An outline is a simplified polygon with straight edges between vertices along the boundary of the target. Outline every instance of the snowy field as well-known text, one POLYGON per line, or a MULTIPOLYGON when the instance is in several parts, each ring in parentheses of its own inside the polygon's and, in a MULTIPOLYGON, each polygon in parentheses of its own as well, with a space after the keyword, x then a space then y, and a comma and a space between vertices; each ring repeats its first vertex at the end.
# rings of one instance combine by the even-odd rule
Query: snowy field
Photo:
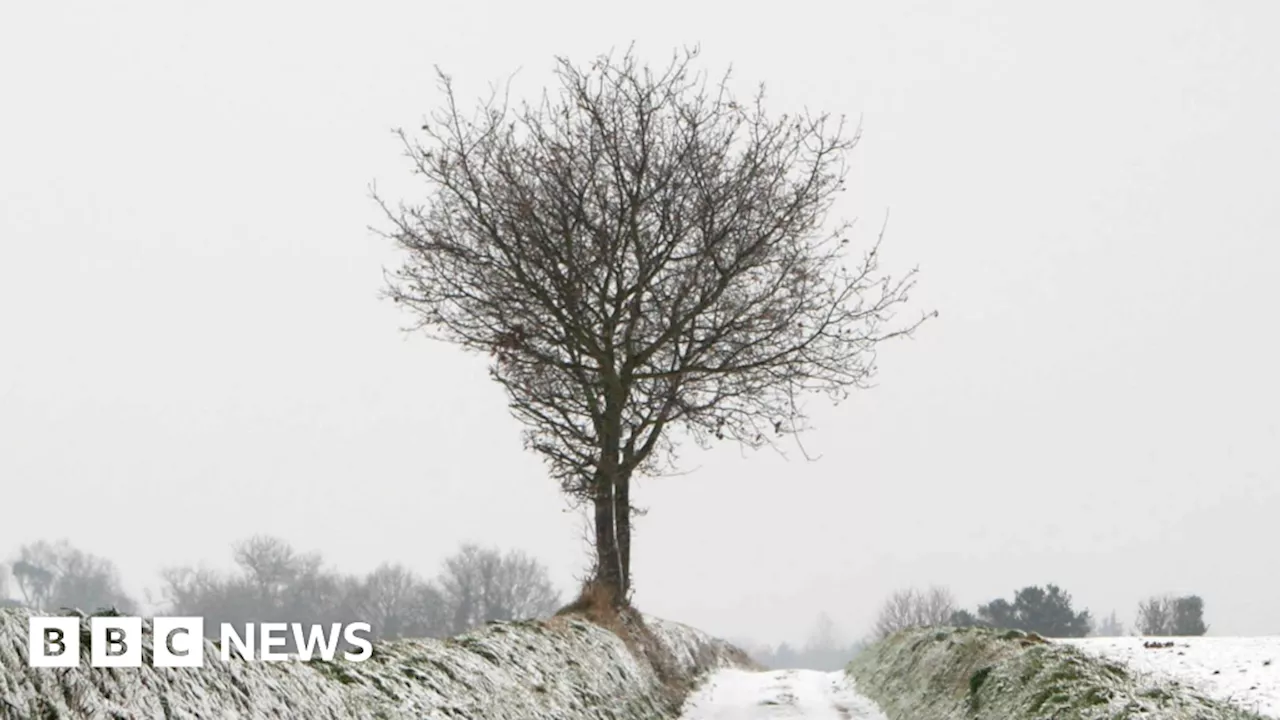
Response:
POLYGON ((1268 717, 1280 718, 1280 636, 1246 638, 1212 637, 1182 638, 1142 638, 1138 637, 1094 638, 1054 641, 1074 645, 1090 654, 1121 662, 1135 670, 1169 678, 1191 687, 1210 697, 1268 717), (1172 648, 1144 648, 1144 642, 1174 642, 1172 648))

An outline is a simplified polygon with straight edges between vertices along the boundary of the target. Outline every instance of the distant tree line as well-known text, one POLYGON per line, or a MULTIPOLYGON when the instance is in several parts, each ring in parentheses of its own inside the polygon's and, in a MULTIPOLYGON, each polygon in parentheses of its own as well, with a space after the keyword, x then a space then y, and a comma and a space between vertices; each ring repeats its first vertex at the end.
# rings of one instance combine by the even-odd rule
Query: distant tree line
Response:
POLYGON ((1012 601, 998 598, 978 607, 976 614, 965 610, 958 610, 953 613, 950 624, 958 627, 973 626, 983 626, 1004 629, 1014 629, 1055 638, 1078 638, 1087 636, 1094 626, 1089 610, 1077 612, 1073 610, 1071 595, 1052 583, 1043 588, 1039 586, 1028 586, 1016 591, 1012 601))
MULTIPOLYGON (((1088 610, 1074 611, 1070 594, 1056 584, 1028 586, 1016 591, 1012 599, 997 598, 978 606, 974 612, 957 607, 952 595, 946 588, 936 586, 924 591, 909 589, 896 592, 885 601, 878 615, 872 638, 878 640, 909 628, 942 626, 1014 629, 1057 638, 1077 638, 1089 636, 1123 636, 1124 629, 1115 612, 1097 622, 1088 610)), ((1139 605, 1136 628, 1139 635, 1188 636, 1204 635, 1207 629, 1203 619, 1204 601, 1198 596, 1175 597, 1166 595, 1150 598, 1139 605)))
POLYGON ((742 648, 757 662, 768 669, 807 669, 823 671, 840 671, 865 647, 865 643, 848 641, 842 638, 830 616, 823 612, 818 618, 805 644, 797 647, 785 642, 773 646, 757 644, 749 641, 739 641, 735 644, 742 648))
MULTIPOLYGON (((161 571, 160 605, 164 614, 204 616, 208 636, 217 637, 221 623, 297 622, 305 625, 358 622, 369 622, 375 639, 450 637, 492 621, 547 617, 562 604, 545 565, 519 551, 503 552, 467 543, 445 560, 437 576, 426 580, 401 564, 385 563, 363 576, 341 573, 326 567, 318 553, 301 553, 279 538, 260 535, 233 544, 234 572, 224 573, 198 566, 171 567, 161 571)), ((129 614, 137 613, 140 604, 123 590, 115 563, 71 546, 67 541, 41 541, 22 546, 8 565, 19 595, 6 603, 50 612, 66 607, 89 612, 110 608, 129 614)))
POLYGON ((114 607, 124 613, 134 613, 138 604, 124 592, 116 566, 111 561, 73 547, 65 539, 56 542, 38 541, 20 547, 9 564, 9 571, 21 597, 9 598, 6 591, 6 605, 20 605, 38 609, 114 607))

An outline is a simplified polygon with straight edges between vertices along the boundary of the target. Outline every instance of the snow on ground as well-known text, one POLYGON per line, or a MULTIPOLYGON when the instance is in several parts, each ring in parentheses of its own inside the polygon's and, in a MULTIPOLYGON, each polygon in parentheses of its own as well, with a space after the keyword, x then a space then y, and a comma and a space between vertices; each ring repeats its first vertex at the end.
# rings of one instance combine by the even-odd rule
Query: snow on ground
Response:
POLYGON ((806 670, 755 671, 736 669, 722 669, 711 674, 701 687, 686 701, 681 720, 767 720, 773 718, 805 718, 811 720, 887 720, 872 701, 857 693, 851 680, 845 672, 825 672, 806 670))
POLYGON ((1110 660, 1122 662, 1133 670, 1171 679, 1193 688, 1207 696, 1268 717, 1280 718, 1280 636, 1243 638, 1219 637, 1170 638, 1138 637, 1096 638, 1054 641, 1076 646, 1087 653, 1110 660), (1172 648, 1144 648, 1144 642, 1174 642, 1172 648))

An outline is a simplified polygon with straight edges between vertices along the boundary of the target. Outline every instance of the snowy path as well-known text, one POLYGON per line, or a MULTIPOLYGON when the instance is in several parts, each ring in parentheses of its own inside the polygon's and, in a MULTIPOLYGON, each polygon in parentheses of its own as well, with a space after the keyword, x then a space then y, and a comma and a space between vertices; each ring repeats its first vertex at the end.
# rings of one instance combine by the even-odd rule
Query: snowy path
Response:
POLYGON ((764 720, 788 718, 805 718, 813 720, 887 720, 873 702, 857 693, 845 673, 804 670, 788 670, 757 672, 733 669, 725 669, 713 673, 685 704, 681 720, 764 720))

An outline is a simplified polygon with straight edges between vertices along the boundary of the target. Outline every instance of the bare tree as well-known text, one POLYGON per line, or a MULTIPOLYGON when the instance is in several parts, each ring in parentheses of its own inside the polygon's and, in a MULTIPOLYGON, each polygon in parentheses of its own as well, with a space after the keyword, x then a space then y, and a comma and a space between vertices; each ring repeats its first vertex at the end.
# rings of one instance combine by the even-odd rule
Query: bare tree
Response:
POLYGON ((365 620, 373 626, 375 636, 389 638, 401 637, 405 627, 411 623, 411 609, 418 588, 421 582, 413 573, 403 566, 384 563, 369 574, 365 581, 358 604, 365 620))
POLYGON ((410 601, 408 610, 411 621, 405 635, 409 637, 445 637, 449 635, 449 622, 451 618, 444 596, 437 583, 430 581, 418 584, 410 601))
POLYGON ((446 613, 451 635, 461 633, 482 623, 485 565, 495 565, 494 551, 487 551, 473 544, 465 544, 454 555, 446 559, 439 577, 440 585, 447 609, 446 613))
POLYGON ((539 561, 518 550, 507 551, 494 569, 495 573, 487 579, 485 590, 486 620, 507 620, 546 617, 555 611, 561 601, 561 596, 550 580, 547 568, 539 561))
POLYGON ((163 568, 160 573, 162 583, 160 595, 170 612, 181 615, 213 616, 225 603, 224 581, 217 572, 208 568, 187 566, 163 568))
POLYGON ((550 581, 545 566, 521 552, 512 551, 503 556, 498 550, 465 543, 458 552, 446 560, 439 578, 439 583, 451 634, 458 634, 492 620, 508 620, 541 617, 551 614, 560 603, 560 596, 550 581))
POLYGON ((391 207, 380 199, 406 261, 389 278, 389 296, 408 307, 430 336, 493 356, 490 374, 506 391, 512 411, 526 425, 526 446, 541 454, 571 501, 591 506, 594 522, 594 580, 624 604, 630 592, 631 478, 674 469, 675 431, 684 431, 702 446, 726 438, 757 449, 806 429, 803 395, 817 391, 839 400, 874 377, 876 345, 911 332, 922 320, 891 327, 894 308, 907 300, 915 271, 895 280, 878 272, 879 240, 860 258, 846 255, 848 222, 823 232, 827 213, 844 187, 845 159, 859 138, 840 120, 806 114, 772 116, 765 112, 763 89, 745 104, 732 97, 727 76, 713 85, 690 69, 695 51, 678 55, 664 70, 641 66, 630 51, 621 60, 602 56, 586 70, 558 58, 559 92, 515 108, 494 95, 470 118, 457 105, 450 78, 438 74, 448 105, 423 125, 424 142, 400 132, 407 154, 430 188, 426 203, 391 207))
POLYGON ((21 546, 13 565, 13 574, 27 605, 43 610, 65 607, 90 612, 100 609, 111 608, 130 613, 137 607, 135 601, 123 590, 118 570, 113 562, 74 547, 66 539, 55 542, 39 541, 21 546))
POLYGON ((877 639, 884 639, 902 630, 911 628, 940 626, 948 624, 956 610, 955 600, 949 590, 940 586, 933 586, 923 593, 914 588, 897 591, 886 600, 877 619, 874 632, 877 639))
POLYGON ((49 596, 52 591, 55 575, 52 571, 25 559, 19 559, 13 563, 13 572, 25 604, 36 609, 43 609, 47 606, 49 596))
POLYGON ((947 623, 954 612, 956 608, 955 598, 947 588, 940 586, 933 586, 923 595, 920 610, 921 622, 927 626, 934 626, 947 623))
POLYGON ((1120 637, 1125 635, 1124 626, 1118 619, 1116 612, 1112 611, 1110 615, 1099 622, 1091 633, 1091 636, 1098 637, 1120 637))
MULTIPOLYGON (((207 568, 179 567, 164 569, 162 595, 171 613, 206 617, 206 633, 216 635, 221 622, 239 626, 245 623, 278 622, 297 622, 307 625, 362 620, 357 605, 363 587, 360 580, 325 569, 318 553, 299 553, 285 541, 271 536, 259 535, 233 544, 233 555, 239 572, 225 575, 207 568)), ((286 646, 292 648, 294 640, 288 639, 286 646)))
POLYGON ((1170 635, 1174 617, 1174 599, 1168 595, 1150 597, 1139 604, 1136 627, 1140 635, 1155 636, 1170 635))
POLYGON ((366 577, 355 595, 355 607, 361 619, 370 623, 375 636, 381 639, 439 637, 449 635, 449 619, 443 595, 435 585, 422 579, 403 565, 383 563, 366 577))
POLYGON ((1207 627, 1203 621, 1204 600, 1196 595, 1177 597, 1170 594, 1151 597, 1139 604, 1137 628, 1141 635, 1172 636, 1199 636, 1207 633, 1207 627))
POLYGON ((828 651, 840 648, 843 644, 843 640, 833 620, 826 612, 821 612, 818 617, 808 639, 805 649, 809 651, 815 650, 828 651))
POLYGON ((264 535, 256 535, 233 545, 233 556, 237 565, 243 570, 246 579, 258 592, 264 604, 282 605, 290 588, 303 576, 318 569, 321 561, 316 554, 306 555, 298 553, 285 541, 276 537, 264 535))

